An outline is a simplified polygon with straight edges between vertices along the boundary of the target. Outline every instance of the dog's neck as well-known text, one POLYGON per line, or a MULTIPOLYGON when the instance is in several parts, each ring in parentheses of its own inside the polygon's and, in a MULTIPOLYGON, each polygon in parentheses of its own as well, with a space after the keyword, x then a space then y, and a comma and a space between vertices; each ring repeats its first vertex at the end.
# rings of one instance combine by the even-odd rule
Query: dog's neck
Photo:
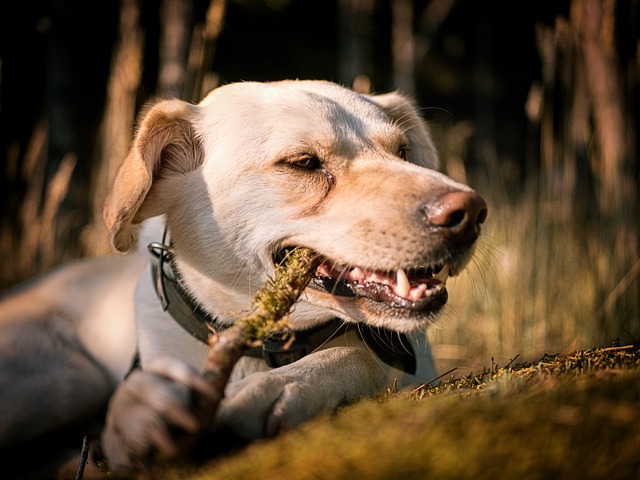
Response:
MULTIPOLYGON (((412 375, 416 370, 416 357, 404 335, 381 328, 375 328, 364 325, 353 325, 336 318, 314 328, 296 332, 294 344, 276 339, 270 339, 264 342, 261 347, 248 348, 244 355, 264 359, 267 364, 273 368, 289 364, 311 353, 332 338, 351 328, 355 328, 362 339, 385 363, 397 367, 412 375)), ((174 264, 172 247, 166 244, 166 229, 162 243, 152 242, 147 246, 151 259, 151 271, 154 288, 164 311, 168 312, 177 323, 192 336, 204 343, 208 344, 210 335, 214 332, 223 330, 228 327, 205 310, 187 290, 174 264)))
POLYGON ((184 287, 180 276, 176 271, 173 265, 173 255, 171 246, 155 242, 148 245, 148 251, 151 256, 151 270, 153 286, 164 311, 167 311, 190 335, 207 344, 210 332, 222 329, 216 319, 203 309, 184 287))

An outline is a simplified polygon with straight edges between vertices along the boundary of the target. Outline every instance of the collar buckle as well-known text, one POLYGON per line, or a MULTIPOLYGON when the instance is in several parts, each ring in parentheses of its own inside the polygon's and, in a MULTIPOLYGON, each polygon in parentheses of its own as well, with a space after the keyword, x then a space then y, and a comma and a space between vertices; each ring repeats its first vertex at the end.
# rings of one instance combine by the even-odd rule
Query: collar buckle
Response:
MULTIPOLYGON (((173 252, 171 248, 163 243, 156 242, 152 242, 146 247, 149 253, 157 262, 158 274, 154 276, 154 287, 162 306, 164 312, 168 310, 170 303, 168 297, 164 279, 173 272, 165 270, 165 265, 168 265, 173 257, 173 252)), ((165 241, 164 235, 163 237, 163 242, 165 241)))

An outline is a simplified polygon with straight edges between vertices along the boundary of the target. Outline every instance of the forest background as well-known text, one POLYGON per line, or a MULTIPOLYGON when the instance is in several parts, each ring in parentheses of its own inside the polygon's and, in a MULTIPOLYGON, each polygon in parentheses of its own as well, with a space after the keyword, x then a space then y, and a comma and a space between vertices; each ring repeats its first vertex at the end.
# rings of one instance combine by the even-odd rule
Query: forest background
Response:
POLYGON ((471 185, 488 200, 490 214, 475 258, 466 272, 450 282, 450 303, 441 319, 429 331, 439 369, 458 368, 459 374, 477 370, 493 361, 504 365, 516 356, 531 361, 545 354, 640 340, 640 175, 638 117, 640 102, 640 0, 131 0, 91 2, 80 0, 39 0, 27 2, 3 2, 0 11, 0 286, 3 290, 70 259, 110 253, 100 212, 110 181, 128 149, 137 115, 144 104, 157 97, 176 96, 196 103, 213 87, 234 81, 308 78, 332 80, 365 91, 400 90, 415 97, 440 149, 444 172, 471 185))

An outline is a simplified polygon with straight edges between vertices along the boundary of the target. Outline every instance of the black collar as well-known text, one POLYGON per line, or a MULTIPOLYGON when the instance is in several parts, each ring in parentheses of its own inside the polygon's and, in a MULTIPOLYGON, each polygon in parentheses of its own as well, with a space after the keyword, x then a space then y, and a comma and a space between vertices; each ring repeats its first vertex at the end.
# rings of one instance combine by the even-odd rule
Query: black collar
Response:
MULTIPOLYGON (((293 362, 309 354, 334 337, 345 332, 351 328, 355 328, 362 339, 385 363, 411 374, 416 372, 416 361, 414 352, 406 336, 390 330, 359 324, 350 324, 336 318, 322 325, 308 330, 296 331, 295 342, 286 348, 285 343, 273 339, 265 341, 262 346, 248 349, 245 355, 264 359, 270 367, 279 367, 293 362)), ((172 247, 165 244, 166 237, 162 243, 152 243, 147 246, 151 257, 151 271, 153 284, 164 311, 168 312, 190 335, 207 344, 211 331, 220 331, 228 328, 203 309, 187 290, 174 266, 172 247)))

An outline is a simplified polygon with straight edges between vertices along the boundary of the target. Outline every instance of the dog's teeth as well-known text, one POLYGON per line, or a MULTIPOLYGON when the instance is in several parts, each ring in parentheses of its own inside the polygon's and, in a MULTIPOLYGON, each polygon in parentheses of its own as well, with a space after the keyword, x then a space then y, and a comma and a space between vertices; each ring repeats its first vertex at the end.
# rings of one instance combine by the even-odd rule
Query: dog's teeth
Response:
POLYGON ((354 281, 361 281, 365 279, 365 274, 360 268, 356 267, 349 272, 349 280, 354 281))
POLYGON ((385 282, 385 278, 381 276, 377 273, 373 272, 366 277, 369 282, 380 283, 384 284, 385 282))
POLYGON ((435 278, 439 280, 443 283, 447 283, 446 282, 449 276, 449 272, 450 270, 448 265, 445 265, 438 273, 434 275, 434 279, 435 278))
POLYGON ((401 297, 406 298, 411 291, 411 286, 408 277, 403 269, 398 269, 396 272, 396 280, 395 293, 401 297))
POLYGON ((421 299, 426 291, 427 291, 427 285, 425 284, 421 284, 411 289, 410 295, 410 299, 413 301, 417 301, 421 299))

